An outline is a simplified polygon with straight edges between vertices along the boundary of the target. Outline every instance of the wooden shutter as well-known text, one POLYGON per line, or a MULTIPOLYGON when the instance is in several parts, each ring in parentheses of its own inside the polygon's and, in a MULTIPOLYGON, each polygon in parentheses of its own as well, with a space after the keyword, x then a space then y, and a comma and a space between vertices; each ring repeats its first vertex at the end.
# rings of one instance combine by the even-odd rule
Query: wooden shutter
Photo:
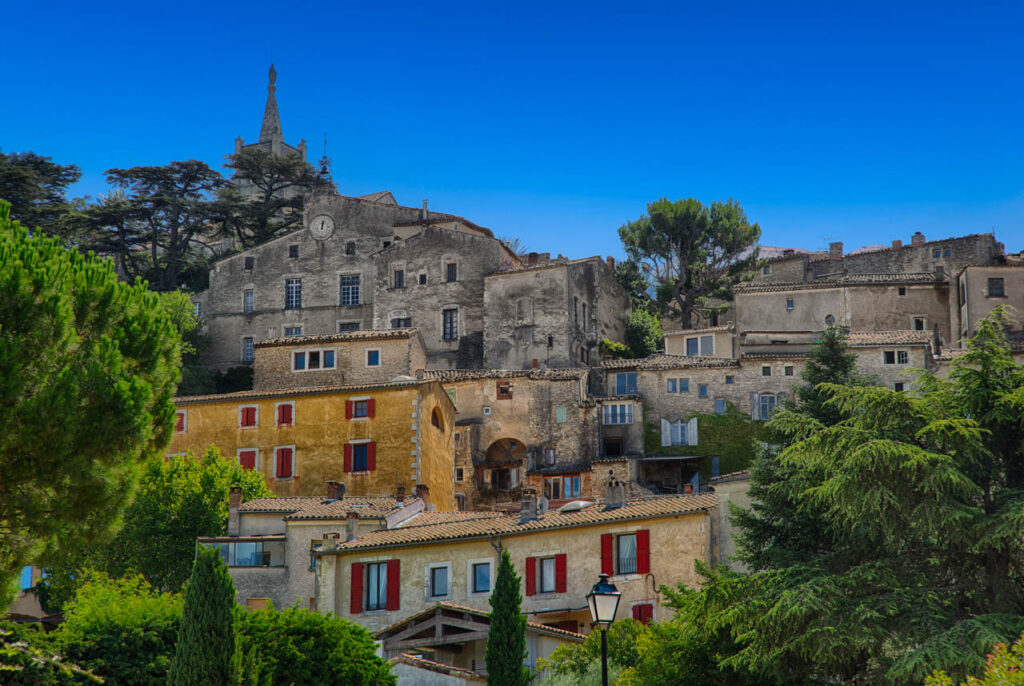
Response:
POLYGON ((387 561, 387 588, 386 609, 389 611, 396 611, 399 609, 400 589, 400 561, 396 559, 387 561))
POLYGON ((176 432, 184 432, 185 428, 185 416, 184 412, 177 412, 176 415, 176 432))
POLYGON ((661 419, 661 446, 669 446, 672 444, 671 431, 671 423, 666 419, 661 419))
POLYGON ((601 534, 601 573, 611 576, 614 574, 613 547, 613 534, 601 534))
POLYGON ((346 473, 352 471, 352 457, 353 449, 351 444, 345 444, 343 450, 344 459, 343 460, 343 469, 346 473))
POLYGON ((367 470, 371 471, 375 470, 376 464, 376 449, 375 442, 371 442, 366 445, 367 453, 367 470))
POLYGON ((350 595, 350 614, 358 614, 362 613, 363 575, 363 563, 352 563, 351 568, 350 595))
POLYGON ((351 419, 353 415, 353 402, 348 399, 345 403, 345 415, 346 419, 351 419))
POLYGON ((754 420, 761 420, 760 411, 760 399, 759 394, 755 392, 750 392, 751 412, 751 418, 754 420))
POLYGON ((559 554, 555 556, 555 592, 560 593, 566 592, 567 560, 566 554, 559 554))
POLYGON ((532 596, 536 594, 536 558, 532 557, 526 558, 525 581, 525 596, 532 596))
POLYGON ((634 605, 632 608, 632 617, 634 620, 641 621, 642 611, 642 605, 634 605))
POLYGON ((644 624, 648 624, 653 618, 653 604, 648 603, 634 605, 632 608, 632 618, 644 624))
POLYGON ((239 453, 239 458, 240 466, 245 469, 250 470, 255 469, 256 455, 256 450, 246 450, 239 453))
POLYGON ((698 421, 697 417, 692 417, 687 423, 687 445, 698 445, 698 421))
POLYGON ((292 404, 282 404, 278 406, 278 425, 292 425, 292 404))
POLYGON ((636 572, 640 574, 645 574, 650 572, 650 553, 649 530, 637 530, 636 535, 637 559, 636 572))
POLYGON ((287 478, 292 476, 292 449, 288 448, 281 448, 277 450, 276 470, 277 470, 277 478, 287 478))
POLYGON ((372 418, 375 416, 375 401, 372 397, 371 399, 367 400, 367 417, 372 418))

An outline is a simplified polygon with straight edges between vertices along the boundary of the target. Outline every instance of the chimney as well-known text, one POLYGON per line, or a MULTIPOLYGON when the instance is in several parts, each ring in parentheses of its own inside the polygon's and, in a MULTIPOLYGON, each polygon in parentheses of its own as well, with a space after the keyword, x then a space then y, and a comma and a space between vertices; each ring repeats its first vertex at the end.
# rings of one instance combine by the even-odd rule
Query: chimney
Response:
POLYGON ((430 490, 428 486, 424 484, 418 484, 416 487, 416 495, 423 503, 423 511, 435 511, 437 507, 430 503, 430 490))
POLYGON ((912 245, 917 246, 925 244, 925 238, 924 234, 918 231, 913 234, 912 239, 912 245))
POLYGON ((606 259, 607 265, 610 269, 614 271, 615 267, 615 258, 609 255, 606 259))
POLYGON ((537 252, 530 252, 527 256, 527 264, 532 265, 536 265, 538 261, 539 256, 537 252))
POLYGON ((537 509, 538 515, 542 516, 548 512, 549 506, 549 499, 545 496, 541 496, 537 502, 537 509))
POLYGON ((532 489, 526 489, 523 494, 523 498, 521 502, 521 513, 520 524, 537 520, 537 499, 536 492, 532 489))
POLYGON ((945 281, 945 270, 943 265, 935 265, 935 281, 945 281))
POLYGON ((538 358, 532 358, 532 368, 534 369, 538 369, 539 367, 539 362, 538 358))
POLYGON ((901 249, 903 245, 902 240, 897 239, 892 241, 892 249, 896 250, 901 249))
POLYGON ((605 510, 614 509, 625 505, 625 483, 611 476, 606 483, 605 510))
POLYGON ((421 217, 422 220, 427 220, 429 212, 428 211, 428 199, 424 199, 423 201, 421 217))
POLYGON ((405 485, 397 485, 396 488, 395 500, 399 506, 404 506, 405 489, 405 485))
POLYGON ((328 532, 323 535, 324 543, 321 549, 326 550, 332 549, 335 551, 340 543, 340 534, 336 532, 328 532))
POLYGON ((327 499, 339 500, 344 498, 346 491, 346 486, 343 482, 333 481, 327 481, 327 499))
POLYGON ((843 242, 829 242, 829 258, 832 260, 838 260, 842 258, 843 254, 843 242))
POLYGON ((354 511, 348 511, 346 514, 346 541, 351 541, 357 539, 357 533, 358 513, 354 511))
POLYGON ((240 516, 239 511, 242 500, 242 491, 240 486, 232 486, 229 491, 229 509, 228 536, 238 536, 240 533, 240 516))

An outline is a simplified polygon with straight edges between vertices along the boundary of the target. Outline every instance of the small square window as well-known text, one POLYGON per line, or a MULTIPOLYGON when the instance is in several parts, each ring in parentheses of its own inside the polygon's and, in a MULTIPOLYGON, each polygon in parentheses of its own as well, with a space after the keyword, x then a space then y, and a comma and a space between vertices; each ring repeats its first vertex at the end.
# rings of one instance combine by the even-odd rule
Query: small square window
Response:
POLYGON ((914 330, 919 331, 925 331, 925 317, 913 317, 913 326, 914 330))
POLYGON ((888 365, 892 365, 896 363, 896 355, 895 351, 883 351, 883 364, 888 365))
POLYGON ((504 382, 500 381, 496 383, 496 395, 497 399, 511 399, 513 395, 510 382, 504 382))
POLYGON ((899 287, 898 290, 898 295, 901 296, 905 296, 907 291, 906 292, 906 287, 899 287))
POLYGON ((908 351, 904 351, 900 350, 902 351, 897 351, 897 364, 904 365, 909 363, 909 355, 908 351))
POLYGON ((366 366, 380 366, 380 350, 366 350, 366 366))
POLYGON ((951 250, 949 249, 945 249, 943 252, 943 256, 946 257, 947 257, 951 256, 951 250))
POLYGON ((763 275, 770 275, 771 271, 771 269, 770 265, 764 265, 762 271, 763 275))
POLYGON ((292 245, 289 245, 289 258, 297 258, 299 255, 299 247, 296 243, 292 245))
POLYGON ((771 367, 769 366, 762 366, 761 370, 762 372, 762 376, 765 377, 770 377, 771 375, 771 367))
POLYGON ((725 384, 730 385, 734 384, 734 377, 732 376, 726 376, 725 379, 725 384))
POLYGON ((427 283, 427 275, 426 273, 423 273, 419 274, 418 279, 419 285, 426 285, 427 283))
POLYGON ((708 397, 708 384, 699 384, 699 397, 704 398, 708 397))
POLYGON ((293 371, 302 371, 306 369, 306 352, 295 352, 293 355, 293 371))
POLYGON ((905 390, 905 384, 902 382, 894 382, 893 387, 895 392, 901 392, 905 390))
POLYGON ((788 365, 784 367, 784 375, 790 377, 794 376, 794 368, 792 365, 788 365))
POLYGON ((934 257, 937 258, 941 257, 941 251, 940 249, 936 249, 933 253, 934 257))
POLYGON ((302 329, 301 325, 296 327, 284 327, 284 337, 296 337, 302 335, 302 329))
POLYGON ((239 408, 239 426, 243 428, 255 428, 258 424, 258 408, 255 406, 244 406, 239 408))
POLYGON ((350 256, 356 254, 356 246, 355 242, 346 242, 345 250, 345 254, 350 256))
POLYGON ((254 270, 254 257, 244 257, 244 270, 254 270))
POLYGON ((786 309, 790 311, 794 309, 794 299, 792 298, 787 298, 786 301, 786 309))
POLYGON ((443 597, 449 595, 449 570, 447 566, 430 567, 430 597, 443 597))
POLYGON ((1004 281, 1003 278, 988 278, 988 297, 1005 297, 1004 281))
POLYGON ((360 401, 353 401, 352 406, 352 416, 356 418, 368 417, 368 412, 369 404, 367 400, 362 400, 360 401))
POLYGON ((393 243, 390 241, 383 241, 382 246, 384 248, 388 248, 393 243))
POLYGON ((464 467, 455 467, 455 482, 462 482, 464 479, 464 467))

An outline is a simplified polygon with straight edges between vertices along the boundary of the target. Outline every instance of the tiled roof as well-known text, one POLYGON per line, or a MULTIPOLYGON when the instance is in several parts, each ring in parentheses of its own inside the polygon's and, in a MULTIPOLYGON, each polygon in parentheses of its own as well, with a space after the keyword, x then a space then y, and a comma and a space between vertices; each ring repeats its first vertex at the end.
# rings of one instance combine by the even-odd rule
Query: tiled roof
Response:
POLYGON ((705 511, 716 506, 718 500, 712 493, 684 496, 670 496, 631 501, 618 508, 605 509, 602 502, 575 512, 549 511, 533 521, 520 524, 520 516, 514 515, 429 525, 404 527, 367 533, 358 539, 340 544, 337 549, 341 552, 382 548, 402 547, 428 543, 512 535, 593 525, 611 522, 653 518, 705 511))
POLYGON ((947 348, 933 358, 937 361, 950 361, 966 353, 967 349, 947 348))
POLYGON ((740 471, 733 472, 709 479, 708 483, 712 485, 719 483, 723 483, 735 481, 739 481, 749 479, 750 470, 742 470, 740 471))
POLYGON ((701 328, 664 331, 664 336, 675 335, 694 335, 703 333, 707 333, 731 331, 734 329, 734 324, 730 322, 724 325, 701 328))
POLYGON ((437 380, 443 383, 450 382, 486 379, 503 379, 524 378, 536 380, 578 380, 586 378, 590 370, 584 368, 547 369, 539 369, 513 370, 495 370, 491 369, 475 370, 428 370, 424 372, 424 378, 437 380))
POLYGON ((400 526, 421 526, 470 521, 478 519, 490 519, 502 517, 502 513, 487 511, 459 511, 457 512, 421 512, 402 522, 400 526))
POLYGON ((344 520, 349 512, 356 512, 360 519, 377 519, 382 518, 401 508, 418 502, 418 498, 406 498, 401 506, 394 497, 369 497, 347 496, 341 499, 331 500, 325 497, 306 497, 261 498, 242 503, 239 509, 240 513, 278 513, 286 515, 283 519, 291 521, 324 519, 335 520, 344 520))
POLYGON ((913 330, 892 330, 890 331, 862 331, 852 332, 847 335, 845 342, 851 347, 870 347, 880 345, 927 345, 932 342, 933 336, 930 332, 913 330))
POLYGON ((410 226, 428 226, 434 224, 449 222, 455 222, 460 223, 482 232, 488 237, 493 237, 493 232, 489 229, 460 216, 444 213, 438 213, 430 211, 431 216, 426 219, 420 219, 395 223, 393 226, 397 227, 410 226))
POLYGON ((957 275, 959 276, 963 274, 967 269, 992 268, 998 269, 1009 268, 1021 269, 1024 268, 1024 262, 1005 262, 1007 263, 997 264, 975 263, 964 265, 957 275))
POLYGON ((390 196, 394 199, 390 191, 384 190, 373 193, 356 196, 358 199, 373 202, 377 202, 390 196))
POLYGON ((584 258, 570 259, 563 256, 559 256, 540 264, 531 265, 525 262, 517 265, 512 265, 501 269, 485 276, 487 278, 515 273, 519 273, 529 271, 534 271, 594 261, 605 264, 605 260, 600 256, 593 256, 584 258))
POLYGON ((282 346, 297 346, 313 344, 334 343, 340 343, 354 341, 363 341, 401 339, 411 338, 419 333, 418 328, 397 328, 393 329, 369 329, 333 334, 281 337, 254 342, 255 348, 282 346))
POLYGON ((418 668, 457 678, 463 683, 486 683, 486 677, 478 672, 454 666, 405 653, 401 654, 388 660, 393 664, 400 662, 418 668))
POLYGON ((231 393, 221 394, 176 397, 172 400, 177 406, 210 402, 255 400, 265 398, 286 397, 334 393, 347 393, 360 391, 405 388, 436 382, 429 380, 421 381, 409 377, 389 382, 370 384, 332 385, 327 386, 275 389, 259 391, 240 391, 231 393))
POLYGON ((610 360, 602 362, 602 367, 607 370, 629 369, 650 370, 697 368, 714 368, 737 367, 737 362, 730 358, 722 358, 706 356, 695 356, 673 355, 662 353, 657 353, 648 357, 639 359, 610 360))
POLYGON ((799 359, 806 358, 809 353, 803 352, 781 351, 756 351, 754 352, 745 352, 741 355, 741 359, 746 360, 791 359, 799 359))
POLYGON ((917 273, 867 274, 847 274, 839 277, 806 282, 772 283, 747 282, 734 286, 734 292, 769 292, 798 291, 835 288, 850 286, 883 285, 892 284, 927 284, 946 283, 945 279, 937 279, 933 272, 921 272, 917 273))

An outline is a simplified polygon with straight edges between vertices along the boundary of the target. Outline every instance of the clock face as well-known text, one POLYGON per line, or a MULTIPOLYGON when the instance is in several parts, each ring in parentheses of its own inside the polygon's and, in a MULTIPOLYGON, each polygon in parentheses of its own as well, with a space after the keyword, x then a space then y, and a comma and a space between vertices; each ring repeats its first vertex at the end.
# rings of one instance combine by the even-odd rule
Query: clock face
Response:
POLYGON ((333 234, 335 227, 335 223, 332 217, 326 214, 321 214, 314 217, 310 223, 309 227, 309 231, 312 237, 317 240, 324 240, 328 238, 333 234))

